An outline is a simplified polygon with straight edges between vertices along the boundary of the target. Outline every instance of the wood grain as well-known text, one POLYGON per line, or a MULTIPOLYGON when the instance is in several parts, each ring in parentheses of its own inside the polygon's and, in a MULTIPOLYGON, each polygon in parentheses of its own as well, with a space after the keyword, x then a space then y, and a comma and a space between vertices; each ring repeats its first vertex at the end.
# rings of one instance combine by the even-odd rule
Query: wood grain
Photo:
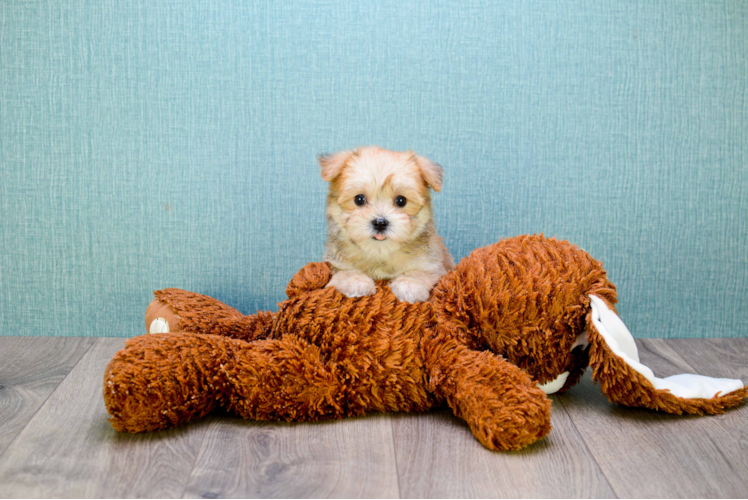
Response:
POLYGON ((312 423, 253 422, 225 416, 212 423, 194 468, 185 496, 209 498, 223 497, 250 498, 383 498, 399 497, 390 415, 374 414, 367 417, 312 423))
POLYGON ((102 338, 96 342, 39 410, 0 458, 0 497, 181 497, 205 433, 208 421, 199 422, 166 432, 135 435, 116 433, 108 423, 102 395, 102 375, 107 362, 124 343, 124 339, 102 338))
MULTIPOLYGON (((302 424, 251 422, 220 414, 167 431, 135 435, 116 433, 109 424, 101 393, 103 368, 125 339, 59 338, 0 338, 0 403, 0 478, 0 497, 411 497, 745 497, 748 492, 748 405, 711 417, 679 416, 611 405, 587 376, 571 392, 553 398, 553 430, 549 437, 520 452, 500 453, 487 451, 474 438, 465 423, 444 409, 422 414, 388 414, 326 422, 302 424)), ((748 380, 748 339, 637 340, 643 362, 661 376, 685 372, 748 380)))
POLYGON ((728 378, 738 378, 748 383, 748 338, 732 338, 728 339, 674 339, 658 342, 659 345, 665 344, 682 358, 699 373, 708 376, 728 378))
MULTIPOLYGON (((729 469, 724 472, 730 476, 728 495, 735 496, 748 497, 748 403, 743 405, 722 415, 708 419, 702 424, 704 429, 719 456, 724 457, 729 469)), ((736 338, 734 339, 687 339, 669 340, 667 344, 687 361, 697 373, 715 377, 740 378, 744 383, 748 382, 748 338, 736 338)))
POLYGON ((52 338, 48 337, 0 337, 0 456, 52 393, 96 340, 95 338, 75 337, 52 338))
POLYGON ((516 452, 492 452, 483 447, 474 437, 465 423, 453 416, 448 409, 424 414, 398 414, 394 421, 395 441, 401 496, 407 498, 463 498, 467 497, 538 498, 578 497, 583 498, 612 498, 613 493, 563 408, 555 400, 552 412, 553 430, 548 437, 523 450, 516 452))
MULTIPOLYGON (((748 492, 748 467, 746 463, 745 430, 748 425, 748 407, 744 405, 721 416, 679 416, 647 410, 611 405, 592 382, 588 373, 577 387, 559 398, 617 496, 622 497, 744 497, 748 492)), ((650 339, 637 341, 642 361, 661 377, 684 372, 698 373, 673 347, 673 341, 650 339)), ((713 356, 724 368, 723 376, 738 369, 730 360, 715 353, 712 341, 704 341, 701 355, 713 356)))

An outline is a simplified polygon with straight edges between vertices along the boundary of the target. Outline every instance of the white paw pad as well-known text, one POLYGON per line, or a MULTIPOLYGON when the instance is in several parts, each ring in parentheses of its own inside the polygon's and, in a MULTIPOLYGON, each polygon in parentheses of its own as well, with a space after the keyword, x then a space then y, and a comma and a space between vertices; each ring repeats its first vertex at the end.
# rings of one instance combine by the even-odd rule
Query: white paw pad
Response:
POLYGON ((552 381, 548 382, 544 384, 538 384, 538 387, 546 394, 553 394, 557 392, 562 389, 570 373, 571 372, 566 371, 557 376, 557 378, 552 381))
POLYGON ((154 319, 151 323, 149 329, 149 333, 169 333, 169 325, 167 320, 159 317, 154 319))

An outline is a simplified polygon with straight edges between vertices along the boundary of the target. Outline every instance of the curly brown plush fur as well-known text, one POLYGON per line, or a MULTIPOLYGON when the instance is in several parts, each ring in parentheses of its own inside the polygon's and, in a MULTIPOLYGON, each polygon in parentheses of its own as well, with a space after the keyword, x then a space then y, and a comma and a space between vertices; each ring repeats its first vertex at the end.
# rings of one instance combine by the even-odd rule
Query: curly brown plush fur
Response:
POLYGON ((136 432, 168 428, 222 407, 245 418, 264 420, 282 419, 299 421, 338 418, 374 411, 422 411, 444 403, 466 421, 479 441, 492 450, 519 449, 550 433, 550 401, 538 386, 569 372, 562 390, 576 383, 591 358, 594 378, 601 381, 603 391, 616 402, 677 412, 716 413, 745 399, 746 389, 706 400, 684 400, 653 388, 614 355, 600 338, 590 317, 590 294, 598 296, 612 309, 617 296, 600 263, 567 242, 536 236, 510 238, 473 252, 437 284, 428 301, 414 304, 398 301, 386 285, 379 282, 375 295, 348 299, 334 288, 324 288, 330 277, 330 267, 323 263, 308 264, 293 277, 277 313, 262 312, 247 316, 209 297, 176 289, 159 290, 147 313, 146 323, 159 316, 168 320, 172 333, 146 335, 130 339, 108 364, 104 378, 104 398, 116 430, 136 432), (577 345, 579 337, 586 334, 591 348, 577 345))

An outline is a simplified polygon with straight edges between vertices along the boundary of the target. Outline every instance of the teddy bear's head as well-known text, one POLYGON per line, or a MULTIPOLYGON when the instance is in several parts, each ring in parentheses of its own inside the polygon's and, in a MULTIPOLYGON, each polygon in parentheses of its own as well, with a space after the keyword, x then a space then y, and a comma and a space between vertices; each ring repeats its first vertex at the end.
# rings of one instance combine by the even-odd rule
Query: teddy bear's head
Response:
POLYGON ((454 324, 456 331, 464 332, 467 342, 478 348, 488 349, 505 357, 525 370, 540 383, 546 383, 556 379, 562 372, 575 372, 587 365, 585 333, 591 293, 603 298, 612 305, 617 301, 615 287, 608 280, 601 264, 579 248, 566 242, 535 235, 504 240, 476 250, 461 261, 455 269, 443 277, 432 292, 431 302, 439 319, 454 324))

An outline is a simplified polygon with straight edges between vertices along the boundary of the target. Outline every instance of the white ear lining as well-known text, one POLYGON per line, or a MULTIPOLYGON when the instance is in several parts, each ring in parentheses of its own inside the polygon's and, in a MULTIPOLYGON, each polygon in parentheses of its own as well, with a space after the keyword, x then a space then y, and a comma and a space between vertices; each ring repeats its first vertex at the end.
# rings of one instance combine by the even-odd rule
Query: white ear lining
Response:
POLYGON ((724 395, 743 388, 742 380, 733 379, 715 378, 692 374, 681 374, 663 378, 656 377, 650 368, 639 362, 638 353, 633 337, 616 313, 610 310, 602 299, 591 294, 592 320, 595 327, 614 354, 620 358, 628 365, 647 379, 656 389, 670 391, 675 397, 699 399, 707 399, 720 395, 724 395))

